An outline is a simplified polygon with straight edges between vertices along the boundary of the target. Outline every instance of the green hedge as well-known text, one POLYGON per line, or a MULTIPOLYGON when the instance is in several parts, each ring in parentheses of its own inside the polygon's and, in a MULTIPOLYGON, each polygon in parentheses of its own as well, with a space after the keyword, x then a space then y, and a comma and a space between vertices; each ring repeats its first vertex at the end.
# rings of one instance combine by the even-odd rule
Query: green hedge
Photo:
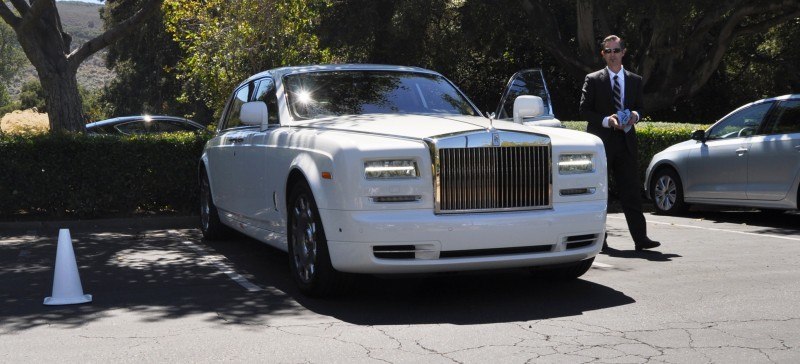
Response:
MULTIPOLYGON (((197 163, 208 136, 188 133, 125 137, 76 135, 72 134, 0 135, 0 218, 15 219, 27 216, 55 218, 89 218, 113 216, 132 216, 145 213, 164 213, 195 214, 198 204, 197 163)), ((640 148, 640 166, 643 174, 652 156, 670 145, 689 139, 692 131, 707 127, 702 125, 644 122, 637 126, 640 148)), ((585 131, 586 122, 564 122, 569 129, 585 131)))
MULTIPOLYGON (((653 156, 657 153, 674 144, 685 141, 690 139, 693 131, 700 129, 706 129, 711 125, 656 122, 644 121, 637 124, 636 129, 639 145, 639 171, 643 182, 646 169, 653 156)), ((586 122, 578 121, 569 121, 564 123, 567 128, 575 130, 586 131, 586 122)))
POLYGON ((198 202, 197 165, 207 136, 188 133, 124 137, 73 134, 0 135, 0 218, 35 216, 87 218, 109 216, 131 216, 139 213, 160 212, 194 213, 198 202))

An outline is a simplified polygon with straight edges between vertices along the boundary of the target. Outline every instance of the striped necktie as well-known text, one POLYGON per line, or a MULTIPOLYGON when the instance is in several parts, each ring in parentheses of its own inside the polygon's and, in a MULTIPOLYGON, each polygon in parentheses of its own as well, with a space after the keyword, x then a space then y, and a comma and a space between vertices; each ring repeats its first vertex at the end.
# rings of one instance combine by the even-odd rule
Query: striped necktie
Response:
POLYGON ((613 84, 613 91, 614 103, 615 109, 619 111, 623 110, 623 106, 621 96, 621 89, 620 85, 618 81, 618 74, 613 77, 614 86, 613 84))

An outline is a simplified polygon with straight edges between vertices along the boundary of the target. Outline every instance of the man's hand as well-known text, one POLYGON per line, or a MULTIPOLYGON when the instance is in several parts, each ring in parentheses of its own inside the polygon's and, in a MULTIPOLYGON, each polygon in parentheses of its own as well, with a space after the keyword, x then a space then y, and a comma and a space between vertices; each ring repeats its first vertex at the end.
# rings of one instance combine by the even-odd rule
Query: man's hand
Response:
POLYGON ((620 123, 617 115, 616 113, 609 116, 609 121, 608 123, 609 127, 614 129, 621 130, 623 129, 623 127, 620 123))
POLYGON ((637 124, 640 119, 638 112, 634 111, 632 113, 631 111, 630 122, 632 124, 637 124))

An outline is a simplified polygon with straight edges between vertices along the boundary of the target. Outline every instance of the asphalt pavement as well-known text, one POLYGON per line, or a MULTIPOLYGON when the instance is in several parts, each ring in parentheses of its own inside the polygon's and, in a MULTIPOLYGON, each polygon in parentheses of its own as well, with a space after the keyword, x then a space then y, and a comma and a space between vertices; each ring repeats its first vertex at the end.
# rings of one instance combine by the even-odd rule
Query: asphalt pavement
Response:
POLYGON ((608 216, 610 252, 598 256, 592 269, 581 279, 567 283, 550 282, 522 270, 388 277, 360 276, 356 289, 346 296, 323 300, 305 298, 296 290, 288 272, 288 257, 283 253, 245 237, 218 242, 204 241, 195 226, 196 217, 58 222, 0 223, 0 362, 248 362, 447 363, 526 362, 689 363, 800 363, 800 266, 795 262, 800 252, 800 213, 770 214, 753 211, 710 211, 679 217, 647 215, 649 234, 664 245, 655 252, 635 252, 622 214, 613 213, 608 216), (41 301, 51 294, 58 233, 60 227, 69 227, 84 292, 94 295, 92 303, 67 306, 44 306, 41 301))

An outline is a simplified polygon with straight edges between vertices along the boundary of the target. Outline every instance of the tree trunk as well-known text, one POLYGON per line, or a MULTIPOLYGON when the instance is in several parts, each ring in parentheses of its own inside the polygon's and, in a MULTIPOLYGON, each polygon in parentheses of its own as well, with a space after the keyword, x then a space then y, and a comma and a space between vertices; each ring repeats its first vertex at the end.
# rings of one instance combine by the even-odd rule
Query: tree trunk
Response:
POLYGON ((578 54, 584 64, 590 64, 596 63, 599 57, 597 55, 597 44, 595 36, 593 0, 577 0, 577 28, 578 54))
POLYGON ((17 34, 17 38, 27 57, 37 70, 42 87, 45 92, 50 128, 51 132, 64 131, 85 132, 85 123, 82 108, 82 102, 78 89, 76 75, 78 66, 90 56, 126 34, 133 31, 161 6, 163 0, 146 0, 134 15, 73 50, 71 46, 72 37, 64 31, 55 0, 10 0, 17 12, 12 11, 6 1, 0 1, 0 18, 12 27, 17 34))
POLYGON ((82 102, 78 87, 75 71, 69 69, 58 73, 49 73, 40 71, 39 75, 45 95, 50 127, 51 131, 62 130, 62 131, 81 132, 85 131, 85 122, 82 107, 82 102))

